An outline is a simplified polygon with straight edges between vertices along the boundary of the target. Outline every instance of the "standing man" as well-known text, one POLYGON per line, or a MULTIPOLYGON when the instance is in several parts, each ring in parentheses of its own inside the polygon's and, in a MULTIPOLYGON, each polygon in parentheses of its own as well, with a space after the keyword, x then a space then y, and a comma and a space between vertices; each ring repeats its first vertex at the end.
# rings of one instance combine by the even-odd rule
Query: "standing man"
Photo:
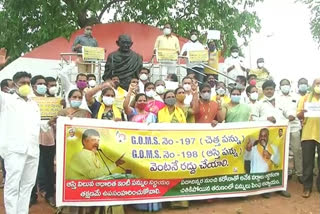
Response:
POLYGON ((300 97, 305 96, 308 92, 308 88, 309 88, 308 84, 308 80, 305 78, 300 78, 298 81, 298 92, 300 96, 300 97))
POLYGON ((269 71, 265 68, 264 64, 264 58, 258 58, 257 61, 257 68, 252 70, 250 70, 249 74, 252 75, 256 75, 257 82, 256 85, 260 90, 261 88, 263 83, 267 80, 272 80, 272 76, 271 78, 269 71))
POLYGON ((292 95, 291 90, 291 85, 289 79, 282 79, 280 82, 280 88, 281 92, 276 99, 280 100, 279 105, 280 109, 283 109, 285 113, 285 117, 289 120, 290 134, 290 142, 289 146, 290 150, 289 155, 290 156, 289 161, 292 159, 294 164, 289 163, 289 170, 288 174, 293 176, 293 170, 298 178, 299 182, 302 182, 302 157, 301 140, 300 135, 301 129, 301 125, 299 120, 296 116, 298 101, 298 97, 292 95), (291 167, 293 164, 293 168, 291 167))
MULTIPOLYGON (((190 40, 186 43, 183 46, 181 52, 183 56, 187 56, 190 51, 201 51, 205 50, 204 46, 198 41, 198 31, 196 30, 191 30, 190 35, 190 40)), ((199 63, 190 63, 188 59, 187 65, 188 69, 187 70, 187 74, 194 73, 195 73, 196 79, 202 84, 204 81, 204 70, 203 66, 198 64, 199 63), (197 71, 192 71, 195 70, 197 71)))
MULTIPOLYGON (((299 119, 303 121, 303 126, 302 131, 301 142, 303 158, 303 184, 304 188, 302 197, 306 198, 310 197, 313 185, 313 172, 315 159, 315 155, 316 149, 318 154, 317 161, 318 168, 320 172, 320 117, 305 117, 305 103, 320 103, 320 77, 314 80, 311 90, 311 93, 301 98, 298 105, 297 116, 299 119)), ((318 192, 320 192, 320 174, 318 174, 317 180, 316 184, 318 192)))
POLYGON ((140 70, 139 75, 139 93, 144 93, 144 86, 146 83, 150 81, 150 76, 149 78, 150 72, 151 71, 147 68, 144 67, 140 70))
MULTIPOLYGON (((237 76, 247 76, 246 69, 244 65, 244 58, 240 56, 239 55, 239 48, 235 46, 232 46, 230 50, 231 52, 231 56, 226 59, 224 63, 225 69, 224 73, 230 77, 230 78, 235 79, 236 79, 237 76)), ((234 81, 227 79, 228 86, 234 83, 234 81)))
MULTIPOLYGON (((97 41, 92 35, 92 26, 86 26, 84 30, 84 34, 82 35, 77 36, 72 46, 72 50, 73 52, 82 53, 82 48, 83 46, 98 47, 98 45, 97 41)), ((84 64, 84 60, 83 62, 82 57, 81 55, 77 60, 78 69, 79 73, 86 73, 91 72, 91 64, 84 64)))
POLYGON ((226 43, 223 37, 221 37, 221 39, 223 43, 223 48, 222 50, 218 50, 216 44, 214 40, 208 40, 207 44, 209 57, 208 62, 208 66, 209 66, 216 70, 212 70, 212 69, 206 67, 204 70, 205 74, 213 74, 215 79, 218 81, 218 73, 215 71, 219 71, 219 62, 221 57, 223 57, 227 47, 226 43))
POLYGON ((5 209, 7 214, 25 214, 29 213, 29 204, 31 192, 36 180, 39 158, 39 144, 40 122, 40 111, 36 102, 29 98, 31 90, 30 84, 31 74, 24 72, 17 72, 13 77, 16 93, 12 95, 0 92, 0 114, 1 118, 0 141, 0 146, 1 156, 4 158, 6 171, 6 180, 4 190, 4 199, 5 209))
MULTIPOLYGON (((154 53, 155 53, 160 50, 171 50, 177 52, 178 55, 180 52, 180 46, 178 38, 174 35, 172 34, 172 30, 171 25, 167 23, 167 24, 164 25, 163 31, 163 35, 158 36, 155 42, 154 49, 154 53)), ((167 61, 169 62, 163 62, 164 66, 162 67, 166 69, 168 74, 171 74, 176 73, 176 67, 175 63, 177 62, 167 61)), ((166 73, 162 71, 160 72, 163 72, 162 75, 166 76, 166 73)))

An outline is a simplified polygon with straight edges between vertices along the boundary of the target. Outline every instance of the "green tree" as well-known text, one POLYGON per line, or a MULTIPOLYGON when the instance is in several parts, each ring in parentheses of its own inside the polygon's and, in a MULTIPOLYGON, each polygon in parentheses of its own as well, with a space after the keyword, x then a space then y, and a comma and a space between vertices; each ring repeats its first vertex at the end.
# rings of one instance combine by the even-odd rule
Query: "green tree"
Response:
POLYGON ((312 35, 316 42, 320 45, 320 1, 310 0, 296 0, 298 1, 306 4, 307 5, 311 12, 310 27, 312 35))
POLYGON ((0 47, 6 47, 12 60, 36 47, 44 43, 60 36, 68 38, 73 31, 88 25, 100 23, 104 14, 114 11, 114 18, 110 21, 129 21, 147 24, 159 27, 163 26, 167 22, 171 24, 177 34, 184 36, 188 36, 188 32, 192 29, 216 29, 222 31, 228 44, 236 44, 236 37, 248 39, 254 31, 258 32, 260 29, 260 21, 253 9, 255 4, 264 0, 158 0, 59 0, 0 0, 2 7, 0 10, 0 26, 1 30, 0 39, 0 47))

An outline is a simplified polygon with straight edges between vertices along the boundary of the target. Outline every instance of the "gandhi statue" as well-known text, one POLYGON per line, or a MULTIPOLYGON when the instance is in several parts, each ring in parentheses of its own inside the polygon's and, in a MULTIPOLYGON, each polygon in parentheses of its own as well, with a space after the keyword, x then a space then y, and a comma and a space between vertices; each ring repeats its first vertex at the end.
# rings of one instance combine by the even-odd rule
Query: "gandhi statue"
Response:
POLYGON ((130 81, 133 77, 138 77, 138 74, 141 69, 143 65, 142 56, 131 50, 131 47, 133 43, 129 35, 120 35, 116 42, 119 48, 118 50, 109 54, 105 67, 105 71, 103 77, 104 80, 111 78, 112 75, 118 75, 120 80, 120 85, 123 89, 128 90, 129 85, 130 81))

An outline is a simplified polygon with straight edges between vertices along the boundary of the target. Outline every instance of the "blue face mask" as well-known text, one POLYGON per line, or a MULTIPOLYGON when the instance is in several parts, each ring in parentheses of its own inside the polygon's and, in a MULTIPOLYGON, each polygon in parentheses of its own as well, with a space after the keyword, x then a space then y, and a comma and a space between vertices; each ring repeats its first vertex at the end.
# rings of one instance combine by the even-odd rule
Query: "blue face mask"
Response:
POLYGON ((71 100, 70 103, 71 107, 75 108, 79 108, 82 103, 82 101, 80 100, 71 100))
POLYGON ((44 85, 37 85, 36 88, 36 92, 41 95, 42 95, 46 94, 47 90, 47 87, 44 85))
POLYGON ((240 103, 241 96, 239 95, 231 95, 231 101, 234 103, 240 103))
POLYGON ((306 84, 303 84, 299 85, 299 91, 302 92, 306 92, 308 89, 308 85, 306 84))

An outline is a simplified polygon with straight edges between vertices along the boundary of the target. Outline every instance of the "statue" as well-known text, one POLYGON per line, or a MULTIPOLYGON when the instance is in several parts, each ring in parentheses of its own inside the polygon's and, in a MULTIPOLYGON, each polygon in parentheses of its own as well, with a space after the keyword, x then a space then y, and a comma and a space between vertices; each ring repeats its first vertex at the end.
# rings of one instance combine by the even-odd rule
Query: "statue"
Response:
POLYGON ((105 71, 103 77, 104 81, 105 80, 112 77, 110 76, 117 75, 120 80, 120 85, 123 89, 128 90, 131 78, 135 77, 137 78, 140 70, 141 70, 143 64, 142 60, 142 56, 138 54, 130 49, 133 43, 129 35, 120 35, 116 42, 119 47, 118 50, 109 54, 105 67, 105 71))

